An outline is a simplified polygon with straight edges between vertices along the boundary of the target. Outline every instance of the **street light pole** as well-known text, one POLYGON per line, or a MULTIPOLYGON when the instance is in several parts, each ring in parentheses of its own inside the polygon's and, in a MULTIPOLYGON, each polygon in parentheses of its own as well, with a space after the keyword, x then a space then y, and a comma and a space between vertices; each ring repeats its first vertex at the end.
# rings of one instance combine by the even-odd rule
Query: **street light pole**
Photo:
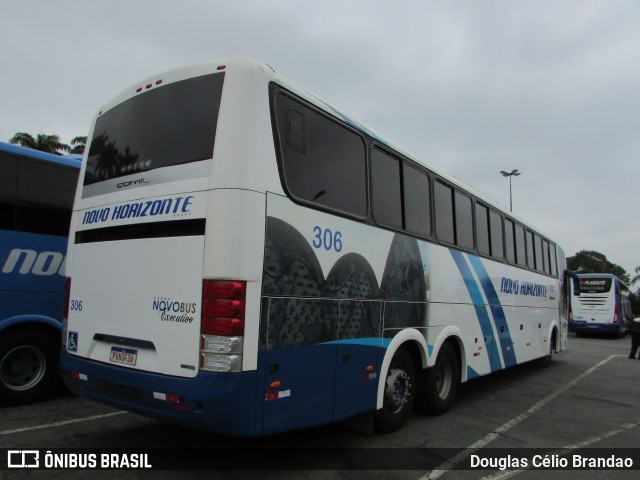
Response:
POLYGON ((509 177, 509 181, 510 201, 510 211, 512 211, 512 177, 521 175, 521 173, 516 169, 514 169, 509 173, 505 171, 500 171, 501 174, 505 177, 509 177))

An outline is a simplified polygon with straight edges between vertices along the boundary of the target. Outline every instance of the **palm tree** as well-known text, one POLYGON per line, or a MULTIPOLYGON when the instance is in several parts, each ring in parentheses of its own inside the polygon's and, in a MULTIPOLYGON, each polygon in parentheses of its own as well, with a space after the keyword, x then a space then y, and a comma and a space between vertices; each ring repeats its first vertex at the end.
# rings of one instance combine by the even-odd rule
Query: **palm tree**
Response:
POLYGON ((36 138, 25 132, 17 132, 9 141, 10 143, 19 145, 41 151, 58 155, 62 155, 62 153, 70 150, 69 146, 62 143, 58 135, 54 135, 38 134, 36 138))
POLYGON ((76 136, 71 141, 71 148, 69 153, 74 154, 83 154, 86 147, 87 136, 76 136))
POLYGON ((631 282, 631 284, 634 284, 640 282, 640 266, 635 267, 635 271, 636 275, 632 277, 631 282))

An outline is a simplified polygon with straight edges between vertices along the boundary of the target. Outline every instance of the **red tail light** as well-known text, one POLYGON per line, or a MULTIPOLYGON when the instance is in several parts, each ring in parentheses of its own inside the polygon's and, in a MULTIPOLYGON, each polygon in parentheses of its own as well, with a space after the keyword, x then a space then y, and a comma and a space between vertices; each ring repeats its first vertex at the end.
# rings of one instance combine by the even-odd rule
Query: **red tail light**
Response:
POLYGON ((619 319, 619 313, 620 313, 619 309, 619 305, 616 304, 615 306, 614 313, 613 322, 611 323, 618 323, 619 319))
POLYGON ((201 333, 207 335, 234 336, 244 336, 246 291, 246 282, 232 281, 205 280, 203 284, 202 318, 201 327, 201 333))

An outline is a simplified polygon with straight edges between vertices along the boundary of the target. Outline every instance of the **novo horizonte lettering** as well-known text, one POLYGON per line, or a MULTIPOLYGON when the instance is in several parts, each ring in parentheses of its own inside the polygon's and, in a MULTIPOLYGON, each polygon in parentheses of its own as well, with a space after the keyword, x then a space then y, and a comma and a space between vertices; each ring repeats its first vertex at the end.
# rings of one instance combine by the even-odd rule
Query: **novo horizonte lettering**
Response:
POLYGON ((84 213, 82 225, 104 222, 111 220, 119 220, 133 218, 138 218, 152 216, 189 213, 192 204, 193 196, 177 197, 159 200, 130 203, 98 209, 90 210, 84 213))

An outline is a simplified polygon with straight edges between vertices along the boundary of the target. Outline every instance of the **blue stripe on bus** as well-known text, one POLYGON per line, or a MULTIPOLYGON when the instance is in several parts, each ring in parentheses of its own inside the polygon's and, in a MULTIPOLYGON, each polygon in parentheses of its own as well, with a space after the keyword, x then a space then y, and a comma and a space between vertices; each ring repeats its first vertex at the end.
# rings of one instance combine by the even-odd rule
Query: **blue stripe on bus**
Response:
POLYGON ((472 379, 477 378, 480 376, 479 373, 469 366, 467 364, 467 381, 472 379))
POLYGON ((356 338, 336 340, 327 342, 322 342, 322 344, 348 344, 369 346, 387 348, 391 342, 392 338, 383 338, 374 337, 370 338, 356 338))
POLYGON ((489 356, 489 360, 492 372, 502 369, 502 367, 495 341, 487 342, 487 339, 494 339, 494 334, 490 318, 485 305, 478 286, 473 277, 471 270, 465 261, 462 253, 449 248, 449 250, 459 270, 464 281, 476 312, 485 341, 485 346, 489 356))
POLYGON ((505 367, 515 366, 517 363, 510 333, 505 314, 496 291, 486 270, 480 259, 473 255, 468 255, 469 260, 476 272, 480 281, 491 309, 496 329, 496 332, 501 332, 502 334, 498 333, 499 340, 505 367))

